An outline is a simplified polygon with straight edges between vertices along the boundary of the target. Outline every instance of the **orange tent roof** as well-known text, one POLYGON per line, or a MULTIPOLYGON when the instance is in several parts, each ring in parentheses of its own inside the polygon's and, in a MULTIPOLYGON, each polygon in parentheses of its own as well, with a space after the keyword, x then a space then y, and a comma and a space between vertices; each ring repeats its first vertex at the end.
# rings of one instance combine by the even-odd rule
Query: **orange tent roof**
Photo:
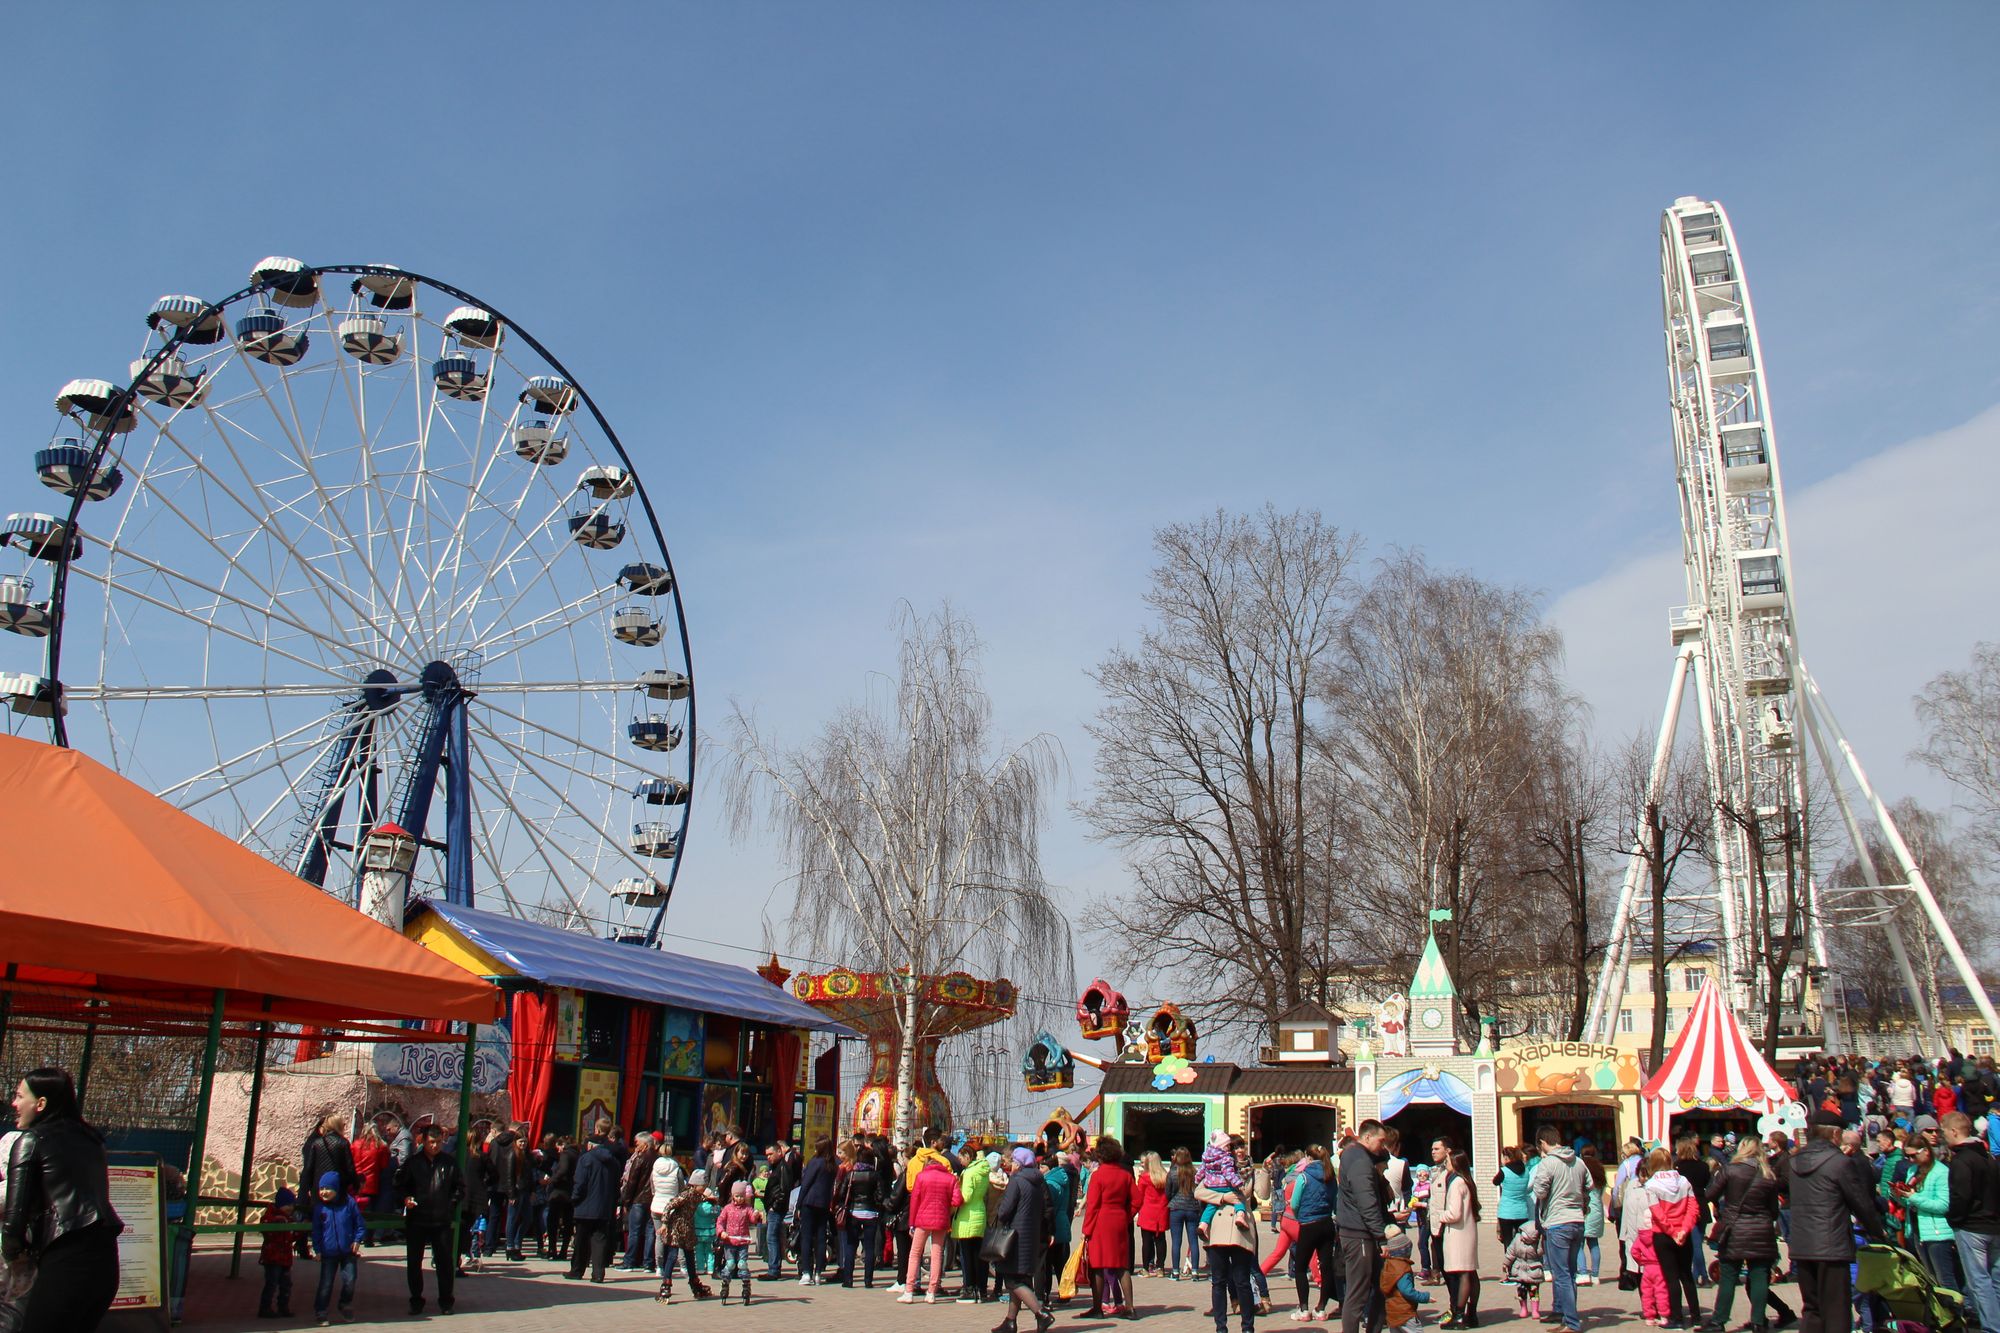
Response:
POLYGON ((17 964, 19 979, 208 1004, 218 987, 247 1008, 272 999, 271 1016, 283 1020, 418 1018, 489 1022, 497 1016, 500 996, 492 984, 406 939, 80 753, 0 735, 0 963, 17 964))

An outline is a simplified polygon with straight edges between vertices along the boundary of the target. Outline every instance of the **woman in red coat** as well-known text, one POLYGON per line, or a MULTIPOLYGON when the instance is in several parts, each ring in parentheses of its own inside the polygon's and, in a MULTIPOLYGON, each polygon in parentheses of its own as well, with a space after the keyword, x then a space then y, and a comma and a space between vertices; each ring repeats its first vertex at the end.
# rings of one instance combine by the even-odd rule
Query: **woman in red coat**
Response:
POLYGON ((1168 1180, 1167 1172, 1157 1153, 1149 1152, 1142 1157, 1134 1174, 1134 1208, 1136 1224, 1141 1234, 1140 1265, 1147 1276, 1160 1276, 1166 1266, 1166 1233, 1168 1226, 1166 1187, 1168 1180))
POLYGON ((1133 1316, 1130 1298, 1135 1183, 1119 1141, 1107 1133, 1094 1142, 1099 1166, 1092 1172, 1083 1212, 1084 1255, 1092 1270, 1094 1303, 1107 1315, 1133 1316))
MULTIPOLYGON (((362 1180, 356 1195, 357 1206, 364 1212, 374 1210, 379 1202, 390 1158, 388 1147, 383 1143, 375 1126, 371 1123, 366 1126, 353 1142, 352 1153, 356 1171, 362 1180)), ((371 1245, 375 1243, 373 1236, 364 1227, 364 1241, 371 1245)))

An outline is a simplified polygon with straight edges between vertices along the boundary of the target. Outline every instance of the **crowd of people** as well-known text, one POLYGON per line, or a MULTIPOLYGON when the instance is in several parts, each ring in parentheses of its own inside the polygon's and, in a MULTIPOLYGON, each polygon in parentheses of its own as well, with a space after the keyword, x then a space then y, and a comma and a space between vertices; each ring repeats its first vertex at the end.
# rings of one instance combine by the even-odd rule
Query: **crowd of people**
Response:
MULTIPOLYGON (((495 1258, 561 1260, 568 1280, 603 1282, 611 1266, 656 1274, 655 1300, 671 1302, 679 1276, 693 1299, 751 1304, 755 1282, 877 1287, 901 1303, 1005 1303, 994 1333, 1046 1332, 1067 1303, 1089 1318, 1138 1318, 1134 1277, 1208 1282, 1207 1318, 1223 1333, 1232 1314, 1244 1333, 1273 1310, 1272 1275, 1285 1264, 1295 1323, 1340 1320, 1344 1333, 1416 1328, 1435 1304, 1444 1330, 1480 1327, 1483 1272, 1499 1274, 1517 1317, 1581 1330, 1578 1290, 1608 1279, 1636 1292, 1648 1326, 1723 1333, 1741 1294, 1753 1333, 1799 1325, 1802 1333, 1897 1333, 1887 1310, 1853 1284, 1858 1243, 1893 1239, 1968 1303, 1969 1326, 2000 1333, 2000 1128, 1992 1062, 1817 1062, 1794 1071, 1812 1114, 1800 1136, 1679 1133, 1671 1143, 1623 1142, 1614 1162, 1550 1125, 1477 1178, 1466 1147, 1445 1137, 1405 1146, 1397 1129, 1369 1119, 1335 1142, 1251 1160, 1243 1140, 1218 1131, 1203 1146, 1129 1157, 1117 1138, 996 1145, 928 1129, 906 1147, 875 1134, 756 1149, 733 1127, 682 1153, 669 1137, 595 1122, 580 1142, 514 1125, 475 1124, 463 1151, 432 1121, 368 1124, 351 1140, 343 1116, 326 1116, 302 1148, 297 1190, 279 1189, 264 1212, 260 1317, 291 1317, 293 1263, 318 1259, 313 1318, 352 1317, 360 1251, 375 1244, 402 1246, 412 1316, 426 1310, 425 1264, 434 1271, 439 1312, 453 1313, 457 1280, 495 1258), (1488 1234, 1481 1193, 1495 1203, 1488 1234), (1796 1310, 1778 1283, 1797 1284, 1796 1310)), ((0 1147, 9 1283, 32 1262, 35 1282, 0 1299, 27 1333, 93 1329, 116 1288, 118 1219, 110 1204, 102 1139, 83 1120, 67 1073, 39 1068, 21 1079, 14 1096, 17 1129, 0 1147)))

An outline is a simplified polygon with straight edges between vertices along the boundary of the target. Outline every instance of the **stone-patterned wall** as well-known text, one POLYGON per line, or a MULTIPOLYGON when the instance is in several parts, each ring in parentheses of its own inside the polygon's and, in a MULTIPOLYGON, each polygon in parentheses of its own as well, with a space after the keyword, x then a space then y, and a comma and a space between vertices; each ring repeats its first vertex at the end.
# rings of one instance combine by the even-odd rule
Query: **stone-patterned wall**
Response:
MULTIPOLYGON (((458 1121, 457 1091, 393 1087, 375 1081, 358 1058, 339 1052, 322 1059, 266 1071, 251 1176, 251 1200, 267 1203, 281 1184, 298 1190, 303 1146, 322 1117, 335 1112, 348 1114, 351 1134, 381 1111, 389 1111, 405 1122, 428 1113, 451 1131, 458 1121)), ((217 1072, 203 1164, 201 1194, 213 1197, 235 1197, 239 1187, 252 1080, 249 1069, 217 1072)), ((509 1097, 503 1092, 473 1098, 472 1119, 507 1117, 509 1097)), ((203 1208, 201 1222, 234 1221, 234 1207, 203 1208)))

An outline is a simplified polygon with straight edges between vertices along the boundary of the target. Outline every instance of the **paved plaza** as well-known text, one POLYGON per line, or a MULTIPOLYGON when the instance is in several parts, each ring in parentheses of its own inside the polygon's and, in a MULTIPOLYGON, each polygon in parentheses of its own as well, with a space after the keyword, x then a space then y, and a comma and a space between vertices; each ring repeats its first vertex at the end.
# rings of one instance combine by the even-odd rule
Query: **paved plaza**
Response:
MULTIPOLYGON (((794 1279, 756 1286, 752 1306, 693 1301, 679 1282, 673 1303, 663 1308, 651 1298, 657 1284, 652 1274, 609 1272, 602 1286, 562 1279, 560 1264, 530 1259, 523 1264, 495 1263, 458 1284, 456 1313, 447 1324, 516 1333, 620 1333, 671 1326, 706 1329, 806 1330, 816 1333, 984 1333, 997 1323, 1005 1307, 951 1303, 902 1305, 883 1289, 801 1288, 794 1279)), ((254 1316, 262 1273, 247 1255, 242 1278, 228 1280, 226 1255, 199 1255, 183 1327, 208 1333, 239 1333, 309 1325, 318 1263, 303 1259, 294 1267, 293 1321, 261 1320, 254 1316)), ((434 1300, 421 1320, 408 1317, 401 1251, 364 1250, 353 1328, 405 1328, 440 1320, 434 1300)), ((1143 1326, 1206 1330, 1207 1284, 1139 1278, 1136 1295, 1143 1326)), ((1639 1327, 1636 1293, 1623 1293, 1612 1283, 1580 1290, 1586 1328, 1639 1327)), ((1482 1328, 1539 1333, 1539 1324, 1513 1319, 1513 1289, 1488 1275, 1482 1291, 1482 1328)), ((1281 1270, 1273 1277, 1274 1313, 1258 1320, 1260 1330, 1290 1329, 1291 1289, 1281 1270)), ((1058 1330, 1099 1331, 1125 1326, 1124 1321, 1082 1318, 1080 1301, 1058 1313, 1058 1330)), ((1435 1325, 1436 1305, 1425 1310, 1425 1327, 1435 1325)), ((1543 1287, 1543 1312, 1551 1308, 1550 1288, 1543 1287)), ((1740 1303, 1732 1324, 1745 1322, 1740 1303)))

